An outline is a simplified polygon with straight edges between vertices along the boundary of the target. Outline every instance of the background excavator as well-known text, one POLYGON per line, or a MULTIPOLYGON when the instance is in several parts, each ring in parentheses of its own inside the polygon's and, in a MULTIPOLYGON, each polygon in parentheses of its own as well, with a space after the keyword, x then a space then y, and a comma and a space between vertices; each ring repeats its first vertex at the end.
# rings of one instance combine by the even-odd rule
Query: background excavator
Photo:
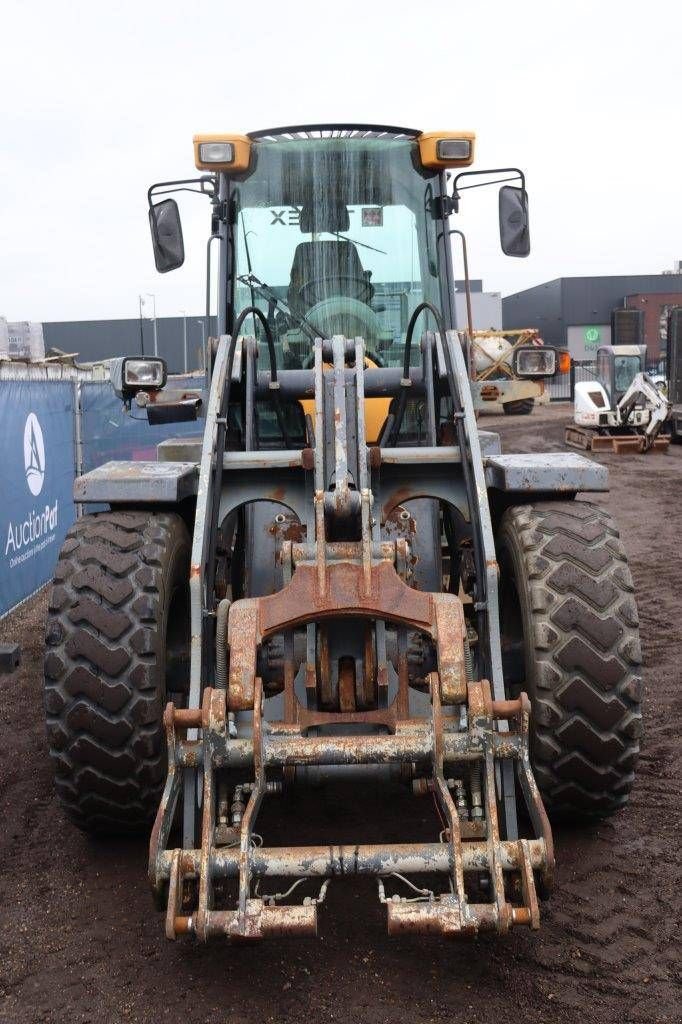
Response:
POLYGON ((597 380, 575 383, 574 410, 574 423, 565 428, 565 442, 573 447, 595 451, 612 451, 619 453, 657 451, 666 452, 671 438, 660 434, 669 419, 671 405, 666 395, 645 371, 646 345, 615 345, 600 347, 597 352, 597 380))

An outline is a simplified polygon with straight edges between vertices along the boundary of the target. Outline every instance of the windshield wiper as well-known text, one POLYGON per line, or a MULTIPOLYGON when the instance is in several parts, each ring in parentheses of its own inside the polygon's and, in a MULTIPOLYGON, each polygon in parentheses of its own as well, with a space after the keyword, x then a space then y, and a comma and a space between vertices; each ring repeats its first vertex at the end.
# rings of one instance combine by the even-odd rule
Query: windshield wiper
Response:
POLYGON ((279 307, 298 324, 312 341, 319 337, 327 340, 325 335, 310 324, 305 318, 300 316, 293 312, 287 303, 281 298, 265 283, 260 281, 254 274, 250 273, 246 275, 238 275, 237 280, 252 290, 259 292, 268 302, 272 302, 279 307))
POLYGON ((326 232, 332 234, 338 239, 349 242, 356 246, 358 246, 383 255, 389 255, 386 251, 379 249, 368 244, 339 233, 340 232, 326 232))

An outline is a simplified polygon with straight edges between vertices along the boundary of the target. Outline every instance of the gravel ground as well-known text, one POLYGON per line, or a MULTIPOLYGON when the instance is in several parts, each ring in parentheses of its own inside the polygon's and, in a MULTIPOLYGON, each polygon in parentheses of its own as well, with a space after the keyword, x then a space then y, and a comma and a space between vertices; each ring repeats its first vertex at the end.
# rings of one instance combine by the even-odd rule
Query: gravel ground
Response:
MULTIPOLYGON (((46 596, 40 595, 0 623, 0 639, 21 642, 23 663, 16 675, 3 678, 0 729, 1 896, 8 916, 0 937, 0 1021, 6 1024, 33 1022, 211 1022, 352 1021, 356 1024, 387 1022, 566 1022, 631 1024, 682 1021, 680 930, 681 719, 682 563, 678 526, 682 489, 682 447, 664 456, 597 456, 611 470, 611 493, 598 498, 617 516, 637 587, 645 665, 645 736, 637 783, 629 807, 599 827, 556 830, 557 884, 538 933, 517 930, 507 937, 454 943, 415 937, 389 939, 372 885, 333 885, 321 915, 318 940, 269 942, 247 947, 167 942, 147 890, 145 842, 95 842, 80 834, 63 817, 54 798, 43 727, 41 663, 46 596)), ((531 417, 487 417, 481 425, 501 431, 506 451, 561 450, 566 406, 537 410, 531 417)), ((330 842, 350 837, 332 833, 350 823, 325 809, 330 842)), ((391 837, 396 822, 382 823, 380 814, 371 823, 378 834, 391 837)))

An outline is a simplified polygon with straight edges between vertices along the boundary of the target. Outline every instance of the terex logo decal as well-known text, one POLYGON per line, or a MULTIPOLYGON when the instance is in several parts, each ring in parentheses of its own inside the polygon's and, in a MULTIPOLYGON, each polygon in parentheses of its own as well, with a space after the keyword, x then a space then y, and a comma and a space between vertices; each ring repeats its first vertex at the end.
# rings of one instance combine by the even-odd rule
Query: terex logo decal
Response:
POLYGON ((43 487, 45 472, 45 452, 43 435, 41 426, 35 414, 30 412, 25 423, 23 443, 24 447, 24 462, 27 485, 31 493, 35 496, 39 495, 43 487))

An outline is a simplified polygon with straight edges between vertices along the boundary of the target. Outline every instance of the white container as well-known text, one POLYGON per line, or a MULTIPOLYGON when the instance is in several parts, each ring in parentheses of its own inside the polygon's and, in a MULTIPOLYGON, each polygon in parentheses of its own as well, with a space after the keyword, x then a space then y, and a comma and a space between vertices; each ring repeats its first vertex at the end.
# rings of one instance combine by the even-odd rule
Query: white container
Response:
POLYGON ((3 317, 0 317, 0 359, 5 359, 9 358, 9 336, 7 320, 3 317))
POLYGON ((45 350, 42 323, 36 322, 10 322, 0 319, 0 357, 25 361, 38 361, 45 359, 45 350))
POLYGON ((510 354, 512 350, 512 346, 505 338, 492 336, 486 337, 479 336, 474 339, 473 347, 475 368, 478 375, 499 361, 504 356, 503 362, 508 363, 510 354))

